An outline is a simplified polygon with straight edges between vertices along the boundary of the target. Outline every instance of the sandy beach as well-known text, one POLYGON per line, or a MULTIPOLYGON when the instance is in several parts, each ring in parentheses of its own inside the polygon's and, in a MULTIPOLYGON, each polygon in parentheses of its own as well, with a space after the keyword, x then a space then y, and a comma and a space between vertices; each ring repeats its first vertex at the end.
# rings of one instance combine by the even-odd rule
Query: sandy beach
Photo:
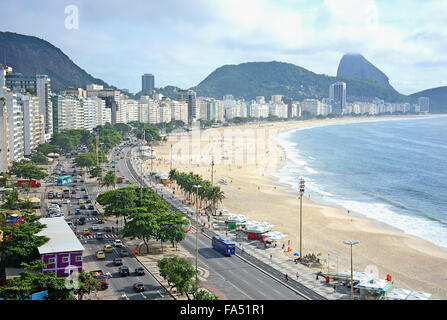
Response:
MULTIPOLYGON (((274 225, 273 231, 279 231, 287 235, 279 244, 290 242, 291 252, 299 251, 299 199, 297 193, 288 187, 276 184, 271 175, 285 160, 285 153, 274 141, 277 133, 292 129, 336 123, 392 120, 398 117, 391 117, 297 121, 272 123, 251 124, 194 131, 186 136, 169 136, 167 142, 162 145, 153 147, 158 157, 152 164, 153 169, 169 172, 171 166, 181 172, 192 172, 200 174, 203 178, 211 180, 211 154, 214 155, 213 183, 219 185, 227 196, 219 206, 227 209, 232 213, 246 215, 250 220, 266 221, 274 225), (245 137, 244 139, 231 139, 231 135, 245 137), (219 184, 219 179, 225 179, 227 184, 219 184)), ((363 271, 377 268, 379 277, 384 279, 388 273, 392 276, 395 287, 432 293, 434 298, 447 299, 447 251, 427 241, 381 225, 365 218, 347 214, 345 210, 316 203, 304 196, 303 203, 303 253, 321 253, 323 258, 329 258, 331 272, 350 269, 350 247, 342 243, 346 239, 359 240, 360 244, 354 247, 354 271, 363 271)), ((150 171, 150 159, 145 164, 150 171)))

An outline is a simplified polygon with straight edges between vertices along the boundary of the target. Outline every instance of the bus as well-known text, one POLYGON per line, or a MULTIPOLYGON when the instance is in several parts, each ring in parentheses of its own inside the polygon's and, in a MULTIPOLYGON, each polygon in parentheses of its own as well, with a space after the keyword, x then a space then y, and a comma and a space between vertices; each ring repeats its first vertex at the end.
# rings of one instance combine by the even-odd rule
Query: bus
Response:
POLYGON ((225 255, 230 256, 235 254, 235 243, 232 242, 228 240, 223 239, 223 238, 218 236, 214 236, 212 239, 212 245, 214 249, 225 255))
POLYGON ((57 179, 57 185, 65 185, 72 182, 71 177, 70 175, 64 175, 66 176, 62 176, 57 179))

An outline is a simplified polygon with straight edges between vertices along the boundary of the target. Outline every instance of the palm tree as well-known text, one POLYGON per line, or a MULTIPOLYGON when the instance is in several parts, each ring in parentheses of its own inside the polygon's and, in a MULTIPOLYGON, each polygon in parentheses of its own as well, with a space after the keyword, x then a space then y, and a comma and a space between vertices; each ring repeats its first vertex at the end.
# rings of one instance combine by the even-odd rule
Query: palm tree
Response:
POLYGON ((102 178, 101 183, 102 181, 102 186, 106 186, 107 188, 113 186, 111 187, 115 188, 116 182, 116 175, 111 171, 110 171, 102 178))

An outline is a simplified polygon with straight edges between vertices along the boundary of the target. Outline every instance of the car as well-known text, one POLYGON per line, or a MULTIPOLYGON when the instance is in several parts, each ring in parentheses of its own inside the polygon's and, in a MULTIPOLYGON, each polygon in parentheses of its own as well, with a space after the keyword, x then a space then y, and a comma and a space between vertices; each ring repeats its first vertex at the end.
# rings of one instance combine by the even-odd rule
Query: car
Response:
POLYGON ((96 231, 99 230, 99 226, 97 224, 93 224, 92 226, 92 230, 96 231))
POLYGON ((113 262, 115 264, 113 265, 120 266, 123 264, 123 263, 121 258, 117 257, 118 258, 115 258, 113 262))
POLYGON ((98 215, 98 211, 94 210, 92 210, 91 213, 93 215, 98 215))
POLYGON ((105 226, 103 229, 104 232, 112 232, 112 227, 108 226, 105 226))
POLYGON ((113 247, 109 244, 108 244, 104 246, 104 251, 108 253, 113 252, 113 247))
POLYGON ((93 202, 89 199, 87 199, 86 202, 87 204, 91 204, 93 202))
POLYGON ((82 225, 86 223, 86 219, 85 216, 80 216, 78 221, 79 225, 82 225))
POLYGON ((138 276, 145 275, 145 269, 143 267, 139 267, 135 269, 135 274, 138 276))
POLYGON ((116 247, 122 247, 122 241, 118 239, 116 239, 115 241, 114 239, 113 245, 116 247))
POLYGON ((76 216, 77 215, 81 213, 80 210, 80 208, 76 208, 75 211, 76 216))
POLYGON ((89 205, 88 208, 88 210, 94 210, 94 206, 93 205, 89 205))
POLYGON ((71 192, 72 194, 76 194, 76 190, 73 189, 71 192))
POLYGON ((143 283, 142 282, 138 282, 134 284, 134 289, 137 291, 135 292, 140 292, 145 291, 145 287, 143 283))
POLYGON ((86 191, 87 190, 83 187, 82 186, 80 190, 82 191, 86 191))
POLYGON ((104 237, 102 233, 100 232, 99 231, 96 235, 96 238, 100 240, 103 239, 104 239, 104 237))
POLYGON ((89 229, 83 229, 83 233, 82 231, 83 235, 89 235, 90 233, 89 229))
POLYGON ((128 251, 126 249, 122 249, 120 252, 121 257, 125 257, 129 255, 128 251))
POLYGON ((86 208, 86 207, 83 203, 80 207, 81 210, 85 210, 86 208))
POLYGON ((100 224, 104 224, 105 222, 103 218, 99 218, 101 219, 98 219, 97 223, 100 224))
POLYGON ((89 197, 87 194, 83 196, 83 199, 88 199, 89 197))
POLYGON ((84 201, 80 199, 78 201, 79 206, 80 204, 84 204, 84 201))
POLYGON ((119 274, 122 276, 129 276, 129 268, 126 266, 121 266, 119 269, 119 274))
POLYGON ((105 259, 105 255, 104 251, 97 251, 96 253, 96 257, 99 259, 105 259))

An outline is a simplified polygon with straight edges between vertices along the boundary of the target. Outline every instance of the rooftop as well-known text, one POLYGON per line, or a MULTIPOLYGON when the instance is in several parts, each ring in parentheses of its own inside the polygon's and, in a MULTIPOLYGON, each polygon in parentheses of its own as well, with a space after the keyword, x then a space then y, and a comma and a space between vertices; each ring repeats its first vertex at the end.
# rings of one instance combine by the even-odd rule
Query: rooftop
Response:
POLYGON ((50 240, 46 243, 37 249, 41 255, 42 254, 60 253, 65 252, 83 251, 84 248, 72 230, 64 219, 64 217, 56 217, 52 218, 43 218, 38 221, 48 226, 38 233, 38 235, 47 236, 50 240))

